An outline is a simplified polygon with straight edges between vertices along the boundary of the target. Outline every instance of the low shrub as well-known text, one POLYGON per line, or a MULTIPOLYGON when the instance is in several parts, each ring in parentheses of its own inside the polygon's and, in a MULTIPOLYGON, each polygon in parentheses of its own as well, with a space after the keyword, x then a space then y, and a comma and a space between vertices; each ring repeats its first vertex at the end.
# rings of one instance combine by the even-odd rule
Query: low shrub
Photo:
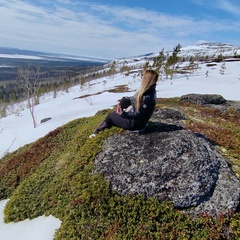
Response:
MULTIPOLYGON (((239 212, 225 216, 220 216, 214 219, 209 216, 200 216, 196 218, 191 217, 182 211, 175 209, 171 202, 160 202, 156 199, 133 195, 121 196, 112 191, 108 183, 101 174, 93 174, 94 165, 93 161, 95 156, 101 150, 104 139, 112 134, 121 133, 121 129, 115 127, 105 130, 94 138, 89 139, 88 137, 104 118, 109 111, 102 111, 93 117, 78 119, 59 128, 32 144, 26 146, 6 156, 0 163, 1 183, 0 188, 1 192, 0 199, 10 198, 5 209, 5 222, 18 221, 28 218, 32 219, 41 215, 53 215, 61 220, 62 224, 55 235, 55 239, 170 239, 240 239, 240 217, 239 212)), ((204 134, 221 149, 225 149, 225 154, 229 159, 235 172, 239 174, 238 164, 239 160, 239 115, 233 110, 221 113, 211 109, 190 104, 180 104, 177 98, 171 99, 158 99, 157 107, 173 107, 184 113, 188 118, 184 123, 185 127, 192 131, 204 134)))

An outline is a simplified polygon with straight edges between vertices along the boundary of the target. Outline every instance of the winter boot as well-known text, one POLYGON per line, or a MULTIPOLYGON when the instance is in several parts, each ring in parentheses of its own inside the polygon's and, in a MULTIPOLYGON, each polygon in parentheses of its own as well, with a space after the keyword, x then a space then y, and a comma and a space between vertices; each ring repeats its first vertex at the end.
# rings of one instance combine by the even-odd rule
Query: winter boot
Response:
POLYGON ((89 138, 95 137, 96 135, 97 134, 101 131, 108 127, 108 125, 106 121, 103 121, 95 130, 93 134, 90 135, 89 138))
POLYGON ((95 129, 94 134, 97 134, 101 131, 108 127, 108 125, 106 121, 105 120, 97 127, 99 128, 95 129))

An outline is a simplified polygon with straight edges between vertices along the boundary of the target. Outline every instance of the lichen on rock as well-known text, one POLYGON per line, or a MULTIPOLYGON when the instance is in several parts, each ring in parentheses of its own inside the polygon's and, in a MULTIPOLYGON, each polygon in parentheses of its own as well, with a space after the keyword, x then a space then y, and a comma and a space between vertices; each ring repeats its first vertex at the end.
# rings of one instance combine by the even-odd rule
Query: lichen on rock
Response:
POLYGON ((235 211, 239 203, 240 195, 240 183, 228 165, 227 161, 218 153, 213 145, 202 135, 194 133, 176 125, 171 125, 155 122, 148 127, 144 134, 133 133, 125 131, 121 134, 116 134, 108 138, 104 141, 103 150, 96 156, 95 161, 96 168, 95 172, 102 173, 109 183, 112 189, 121 195, 131 194, 144 195, 147 197, 156 197, 161 201, 170 200, 176 208, 185 209, 192 214, 207 213, 214 216, 222 213, 226 213, 230 210, 235 211))

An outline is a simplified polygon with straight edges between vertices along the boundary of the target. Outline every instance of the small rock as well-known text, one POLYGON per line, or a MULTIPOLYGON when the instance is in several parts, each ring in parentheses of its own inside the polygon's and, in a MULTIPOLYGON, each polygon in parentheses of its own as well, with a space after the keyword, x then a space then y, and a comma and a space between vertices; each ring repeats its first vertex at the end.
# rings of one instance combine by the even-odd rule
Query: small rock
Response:
POLYGON ((48 121, 52 119, 51 117, 47 117, 49 118, 45 118, 40 121, 40 123, 43 123, 48 121))

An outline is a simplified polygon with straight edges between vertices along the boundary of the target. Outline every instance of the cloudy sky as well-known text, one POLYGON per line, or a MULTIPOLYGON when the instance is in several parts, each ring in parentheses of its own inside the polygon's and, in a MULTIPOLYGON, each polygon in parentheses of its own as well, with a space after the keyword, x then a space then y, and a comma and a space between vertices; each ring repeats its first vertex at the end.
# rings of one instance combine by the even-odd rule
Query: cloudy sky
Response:
POLYGON ((110 0, 7 0, 0 0, 0 47, 12 47, 30 50, 68 54, 82 56, 100 57, 110 59, 133 56, 153 52, 160 52, 163 48, 166 50, 171 50, 179 43, 183 46, 192 45, 203 42, 215 42, 228 43, 240 46, 240 0, 110 0))

